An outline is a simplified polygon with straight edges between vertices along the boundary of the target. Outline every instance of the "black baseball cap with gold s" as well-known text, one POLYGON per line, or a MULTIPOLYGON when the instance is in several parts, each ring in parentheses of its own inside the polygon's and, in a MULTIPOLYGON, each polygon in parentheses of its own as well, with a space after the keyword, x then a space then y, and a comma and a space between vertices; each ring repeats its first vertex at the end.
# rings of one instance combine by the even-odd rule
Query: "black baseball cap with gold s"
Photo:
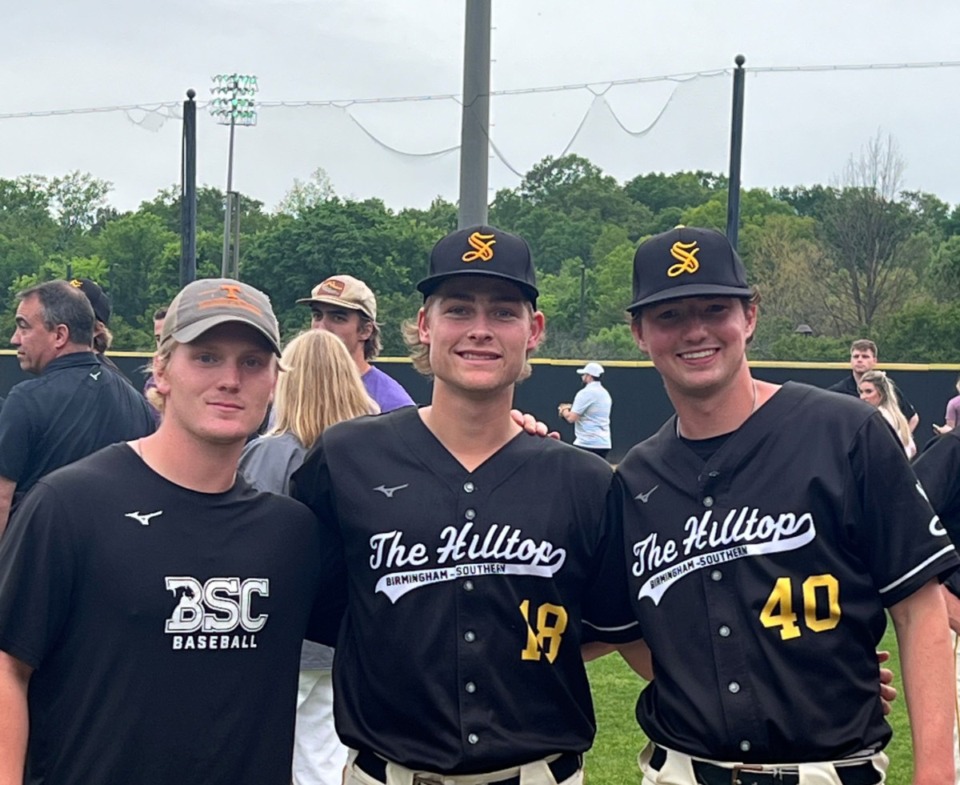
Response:
POLYGON ((635 254, 633 269, 633 302, 626 310, 633 312, 643 307, 668 300, 698 296, 727 296, 749 298, 754 294, 747 282, 745 268, 739 256, 725 236, 717 230, 681 226, 653 236, 640 245, 635 254))
POLYGON ((516 284, 535 308, 539 293, 536 284, 536 277, 529 246, 521 237, 488 225, 478 225, 453 231, 436 243, 430 255, 428 276, 419 281, 416 288, 427 298, 443 281, 453 276, 478 275, 499 278, 516 284))

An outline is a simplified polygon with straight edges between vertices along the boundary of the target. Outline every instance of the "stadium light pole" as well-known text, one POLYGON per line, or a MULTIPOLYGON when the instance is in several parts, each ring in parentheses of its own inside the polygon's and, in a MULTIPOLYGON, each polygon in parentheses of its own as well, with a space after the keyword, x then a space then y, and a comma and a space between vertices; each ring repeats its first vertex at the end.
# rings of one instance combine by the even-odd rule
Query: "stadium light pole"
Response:
POLYGON ((230 126, 229 139, 226 200, 224 222, 224 240, 221 276, 239 279, 239 194, 233 191, 233 165, 235 129, 237 125, 246 126, 256 125, 257 115, 254 96, 258 90, 257 76, 233 73, 213 76, 212 97, 209 106, 209 111, 219 124, 230 126))

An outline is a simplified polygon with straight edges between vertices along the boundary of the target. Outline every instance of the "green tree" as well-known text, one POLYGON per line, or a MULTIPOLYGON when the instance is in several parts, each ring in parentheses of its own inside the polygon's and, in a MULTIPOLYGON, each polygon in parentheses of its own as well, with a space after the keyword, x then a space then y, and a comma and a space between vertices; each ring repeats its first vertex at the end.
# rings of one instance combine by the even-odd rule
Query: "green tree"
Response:
POLYGON ((60 228, 60 232, 57 250, 63 253, 75 253, 82 250, 81 242, 94 228, 101 228, 112 218, 116 216, 116 212, 108 203, 108 196, 113 187, 112 183, 95 177, 91 174, 75 171, 63 176, 52 178, 47 185, 48 206, 60 228))
POLYGON ((296 305, 296 300, 307 296, 316 284, 332 274, 350 274, 366 282, 378 297, 378 321, 387 325, 383 335, 392 339, 397 325, 417 311, 408 307, 416 281, 423 277, 430 249, 442 233, 392 214, 379 200, 347 201, 336 198, 314 205, 297 218, 287 215, 279 215, 271 226, 252 238, 241 270, 245 279, 270 295, 282 327, 286 332, 297 332, 308 324, 306 308, 296 305))
POLYGON ((295 217, 302 215, 305 211, 321 202, 334 198, 336 194, 331 179, 322 167, 318 167, 306 182, 301 181, 295 178, 292 186, 277 206, 276 212, 291 215, 295 217))

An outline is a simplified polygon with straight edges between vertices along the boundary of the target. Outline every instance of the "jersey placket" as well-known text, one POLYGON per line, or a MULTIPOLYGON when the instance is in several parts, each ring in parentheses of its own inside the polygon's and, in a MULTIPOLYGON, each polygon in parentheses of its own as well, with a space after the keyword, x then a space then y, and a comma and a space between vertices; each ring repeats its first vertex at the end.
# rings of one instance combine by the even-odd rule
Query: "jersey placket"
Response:
MULTIPOLYGON (((485 704, 483 686, 479 676, 486 671, 483 653, 486 649, 485 632, 480 623, 483 611, 479 606, 484 600, 478 589, 476 578, 468 576, 458 579, 459 589, 456 600, 457 616, 456 633, 457 637, 458 667, 457 684, 461 740, 466 758, 482 756, 483 731, 486 726, 482 717, 489 717, 491 708, 485 704)), ((473 524, 476 530, 478 524, 480 495, 477 483, 468 476, 460 484, 457 496, 458 526, 473 524)))
MULTIPOLYGON (((737 748, 746 756, 752 749, 765 745, 765 739, 758 737, 762 732, 762 719, 756 711, 757 704, 747 653, 751 632, 746 627, 748 621, 740 610, 745 602, 738 594, 735 571, 749 560, 726 562, 700 572, 708 622, 709 640, 717 675, 718 700, 728 735, 724 743, 737 748)), ((701 515, 705 510, 710 511, 715 520, 724 518, 730 511, 726 504, 732 472, 710 461, 699 476, 697 497, 701 515)))

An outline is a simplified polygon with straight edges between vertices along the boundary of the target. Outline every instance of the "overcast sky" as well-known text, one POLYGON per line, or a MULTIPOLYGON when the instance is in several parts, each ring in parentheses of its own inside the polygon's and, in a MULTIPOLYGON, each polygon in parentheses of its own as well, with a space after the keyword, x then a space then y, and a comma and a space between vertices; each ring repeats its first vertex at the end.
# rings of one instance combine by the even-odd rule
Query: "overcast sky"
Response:
MULTIPOLYGON (((341 196, 383 198, 391 207, 426 206, 434 195, 457 199, 458 154, 416 158, 392 152, 427 154, 459 144, 460 109, 455 100, 346 104, 349 99, 457 95, 462 91, 463 0, 160 0, 118 3, 105 0, 6 2, 0 64, 0 178, 33 173, 54 176, 78 169, 113 182, 113 205, 129 210, 179 179, 180 123, 168 110, 16 117, 11 114, 179 102, 191 86, 205 102, 213 74, 235 72, 257 74, 264 102, 344 101, 335 108, 262 108, 257 127, 237 130, 234 186, 273 208, 294 182, 323 166, 341 196)), ((583 124, 572 148, 623 181, 640 172, 703 168, 724 171, 728 163, 730 75, 613 86, 609 83, 731 68, 737 52, 748 57, 743 165, 745 187, 836 182, 848 158, 879 131, 896 139, 906 164, 904 187, 931 192, 954 204, 960 202, 960 157, 956 154, 960 67, 851 71, 768 71, 762 69, 832 65, 951 62, 959 61, 960 5, 953 0, 724 0, 493 0, 492 87, 496 92, 588 83, 592 88, 494 97, 491 136, 505 161, 491 159, 491 190, 518 185, 517 176, 546 155, 560 155, 583 124), (630 136, 651 123, 667 107, 648 135, 630 136)), ((199 181, 225 188, 228 132, 201 111, 199 121, 199 181)))

